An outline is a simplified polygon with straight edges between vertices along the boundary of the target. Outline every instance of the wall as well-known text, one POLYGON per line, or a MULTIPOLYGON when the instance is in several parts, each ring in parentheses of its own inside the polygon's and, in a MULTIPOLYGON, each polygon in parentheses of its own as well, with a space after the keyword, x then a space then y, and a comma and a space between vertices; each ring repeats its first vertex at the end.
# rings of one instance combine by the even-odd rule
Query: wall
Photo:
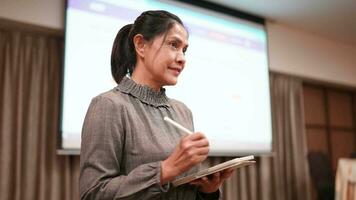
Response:
POLYGON ((64 14, 65 0, 0 0, 0 18, 4 18, 27 23, 38 25, 55 29, 63 29, 64 25, 64 14))
POLYGON ((273 71, 285 73, 303 77, 351 86, 356 86, 356 46, 331 40, 283 25, 269 22, 267 25, 269 40, 269 53, 270 69, 273 71))
MULTIPOLYGON (((277 23, 268 22, 267 27, 269 38, 269 45, 270 67, 271 71, 279 72, 319 80, 351 86, 356 86, 356 45, 352 45, 331 40, 277 23)), ((64 12, 65 0, 20 0, 16 1, 12 0, 1 0, 0 7, 0 17, 34 24, 63 30, 64 22, 64 12)))

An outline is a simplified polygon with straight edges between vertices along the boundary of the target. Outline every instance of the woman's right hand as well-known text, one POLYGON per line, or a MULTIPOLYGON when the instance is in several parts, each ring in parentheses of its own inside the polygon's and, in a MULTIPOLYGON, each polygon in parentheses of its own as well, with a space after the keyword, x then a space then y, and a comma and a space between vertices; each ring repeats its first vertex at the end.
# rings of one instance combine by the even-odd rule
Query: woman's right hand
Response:
POLYGON ((180 141, 180 142, 170 156, 166 160, 162 161, 161 166, 161 183, 162 185, 168 182, 180 174, 186 171, 205 160, 207 158, 209 150, 209 144, 208 140, 203 133, 197 132, 196 133, 184 136, 180 141))

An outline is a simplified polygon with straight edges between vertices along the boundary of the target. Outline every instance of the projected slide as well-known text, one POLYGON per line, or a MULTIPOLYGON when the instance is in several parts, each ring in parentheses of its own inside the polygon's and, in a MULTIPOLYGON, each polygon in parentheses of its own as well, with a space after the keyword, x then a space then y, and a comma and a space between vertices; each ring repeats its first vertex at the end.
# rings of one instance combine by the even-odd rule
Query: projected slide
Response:
POLYGON ((177 99, 185 103, 193 112, 195 130, 203 132, 207 135, 211 145, 211 155, 240 155, 254 153, 270 152, 272 140, 270 101, 268 70, 266 33, 262 25, 238 19, 214 12, 180 3, 168 1, 110 0, 68 0, 66 27, 65 62, 62 109, 61 132, 63 149, 80 149, 81 130, 85 115, 91 99, 101 93, 109 90, 116 86, 110 71, 110 58, 112 45, 114 38, 121 27, 134 21, 137 16, 143 11, 160 9, 167 10, 179 16, 183 21, 189 32, 189 48, 186 55, 186 66, 178 81, 178 85, 171 87, 166 87, 168 97, 177 99))

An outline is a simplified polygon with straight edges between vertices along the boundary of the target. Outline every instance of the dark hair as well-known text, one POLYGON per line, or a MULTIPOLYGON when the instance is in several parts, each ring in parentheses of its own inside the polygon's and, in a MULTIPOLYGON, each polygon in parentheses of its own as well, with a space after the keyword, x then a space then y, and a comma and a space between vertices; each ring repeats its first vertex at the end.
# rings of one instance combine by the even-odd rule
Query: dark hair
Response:
POLYGON ((127 73, 131 74, 133 71, 136 64, 136 54, 133 42, 133 37, 137 34, 142 34, 144 39, 147 41, 150 41, 156 37, 170 30, 172 26, 176 23, 183 24, 179 17, 173 14, 166 11, 160 10, 153 11, 147 11, 143 12, 140 16, 136 18, 134 24, 130 24, 126 25, 119 30, 114 41, 112 50, 111 59, 111 69, 112 75, 115 81, 119 84, 122 79, 127 73))

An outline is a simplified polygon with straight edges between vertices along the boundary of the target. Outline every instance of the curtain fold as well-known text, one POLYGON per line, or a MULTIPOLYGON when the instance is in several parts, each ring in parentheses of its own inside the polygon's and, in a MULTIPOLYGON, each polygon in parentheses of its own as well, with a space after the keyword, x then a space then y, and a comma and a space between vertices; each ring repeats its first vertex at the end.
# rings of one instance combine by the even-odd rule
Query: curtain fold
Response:
POLYGON ((56 154, 58 131, 59 95, 60 87, 60 74, 63 44, 63 38, 11 30, 0 30, 0 130, 0 199, 9 200, 32 199, 37 200, 58 199, 78 199, 77 178, 73 178, 78 174, 79 157, 69 156, 60 156, 56 154))
POLYGON ((310 179, 308 167, 307 156, 306 138, 304 124, 302 88, 302 82, 298 79, 284 75, 276 74, 271 76, 271 91, 273 115, 273 134, 274 142, 273 146, 275 150, 274 164, 274 168, 277 180, 276 183, 277 191, 281 191, 277 197, 280 199, 307 199, 307 200, 311 199, 310 183, 310 179))

